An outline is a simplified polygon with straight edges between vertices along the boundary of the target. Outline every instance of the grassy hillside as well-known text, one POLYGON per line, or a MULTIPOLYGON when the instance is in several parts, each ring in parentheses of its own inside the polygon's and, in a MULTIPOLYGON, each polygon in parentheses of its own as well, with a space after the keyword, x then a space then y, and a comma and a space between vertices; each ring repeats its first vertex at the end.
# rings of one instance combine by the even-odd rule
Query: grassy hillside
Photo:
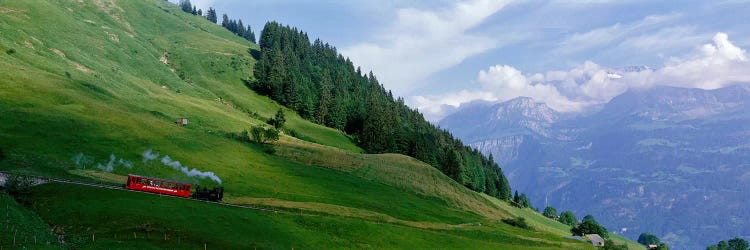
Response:
MULTIPOLYGON (((289 213, 267 213, 150 195, 49 183, 35 188, 27 209, 2 196, 19 215, 12 220, 42 238, 56 237, 37 229, 48 225, 66 239, 66 247, 97 248, 174 247, 176 235, 187 244, 209 243, 220 248, 258 247, 269 248, 309 247, 402 248, 454 247, 459 248, 530 248, 535 249, 586 248, 586 244, 561 239, 562 233, 538 225, 535 230, 516 229, 498 221, 516 214, 509 206, 466 189, 428 165, 401 155, 366 155, 342 132, 311 123, 288 111, 287 126, 307 141, 285 136, 271 149, 226 138, 225 132, 237 132, 262 123, 282 107, 248 89, 242 80, 251 77, 254 60, 248 51, 258 47, 201 18, 183 13, 175 6, 161 0, 117 1, 112 0, 46 1, 20 1, 0 0, 0 146, 8 158, 0 162, 0 170, 29 174, 122 184, 123 176, 132 173, 217 186, 212 180, 190 177, 160 162, 165 155, 184 166, 216 173, 226 190, 226 202, 272 207, 289 213), (185 127, 177 127, 174 120, 186 116, 190 123, 185 127), (147 150, 160 158, 143 158, 147 150)), ((8 238, 3 234, 1 246, 8 238)))

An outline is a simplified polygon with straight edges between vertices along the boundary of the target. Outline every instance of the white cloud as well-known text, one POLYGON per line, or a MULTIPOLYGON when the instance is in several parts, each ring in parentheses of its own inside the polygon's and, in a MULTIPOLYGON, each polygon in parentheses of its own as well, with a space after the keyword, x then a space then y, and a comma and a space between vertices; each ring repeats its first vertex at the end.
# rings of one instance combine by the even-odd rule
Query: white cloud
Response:
POLYGON ((691 26, 678 26, 674 27, 668 27, 652 33, 641 35, 627 39, 620 44, 623 49, 628 50, 636 49, 643 52, 661 52, 678 48, 683 48, 686 46, 691 46, 705 40, 705 34, 696 35, 695 27, 691 26))
POLYGON ((621 40, 626 37, 630 36, 635 33, 650 29, 667 22, 675 19, 681 16, 680 14, 673 14, 669 15, 647 16, 639 21, 627 24, 618 23, 607 27, 603 27, 580 33, 575 33, 565 38, 554 51, 559 54, 570 54, 579 52, 598 47, 609 45, 621 40))
POLYGON ((376 42, 368 42, 359 44, 343 49, 342 53, 350 58, 365 69, 376 71, 383 84, 397 93, 402 93, 415 87, 414 84, 432 74, 455 65, 470 57, 481 53, 498 46, 499 42, 490 37, 469 32, 474 28, 483 23, 486 19, 506 6, 511 1, 507 0, 471 0, 457 3, 449 9, 434 11, 421 10, 410 8, 397 10, 395 24, 381 32, 376 42))
POLYGON ((737 83, 750 83, 750 65, 745 50, 734 45, 725 33, 716 33, 711 43, 703 45, 695 53, 684 58, 671 58, 661 69, 648 69, 636 72, 616 72, 618 77, 612 77, 612 70, 588 61, 572 69, 565 71, 552 71, 541 74, 524 74, 513 66, 497 65, 478 73, 479 90, 466 90, 453 94, 426 97, 420 96, 413 98, 414 105, 422 111, 429 120, 437 121, 460 105, 474 100, 505 101, 521 96, 531 97, 548 105, 553 109, 563 112, 578 112, 592 105, 605 103, 631 88, 647 88, 660 85, 695 88, 712 89, 724 87, 737 83))

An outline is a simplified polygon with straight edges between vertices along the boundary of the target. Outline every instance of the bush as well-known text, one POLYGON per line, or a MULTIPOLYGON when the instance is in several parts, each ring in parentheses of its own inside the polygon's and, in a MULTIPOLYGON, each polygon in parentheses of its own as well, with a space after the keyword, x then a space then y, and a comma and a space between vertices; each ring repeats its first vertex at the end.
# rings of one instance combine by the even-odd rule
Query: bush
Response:
POLYGON ((246 143, 250 143, 253 142, 250 137, 249 132, 246 130, 241 131, 243 132, 225 132, 225 136, 232 139, 242 142, 246 143))
POLYGON ((7 54, 10 55, 14 54, 16 51, 14 48, 8 48, 6 51, 7 54))
POLYGON ((285 116, 283 110, 284 109, 279 109, 275 115, 274 118, 269 119, 267 122, 268 124, 273 126, 275 129, 279 129, 283 127, 285 122, 286 122, 285 116))
POLYGON ((526 223, 525 218, 521 217, 513 217, 515 218, 511 218, 503 219, 502 221, 507 224, 512 226, 524 229, 533 229, 526 223))
POLYGON ((281 138, 280 137, 279 131, 273 128, 264 129, 263 127, 259 126, 255 126, 251 129, 250 133, 252 141, 259 144, 263 144, 277 141, 281 138))
POLYGON ((627 250, 629 249, 627 245, 619 245, 615 243, 611 240, 606 238, 604 248, 603 246, 602 250, 627 250))

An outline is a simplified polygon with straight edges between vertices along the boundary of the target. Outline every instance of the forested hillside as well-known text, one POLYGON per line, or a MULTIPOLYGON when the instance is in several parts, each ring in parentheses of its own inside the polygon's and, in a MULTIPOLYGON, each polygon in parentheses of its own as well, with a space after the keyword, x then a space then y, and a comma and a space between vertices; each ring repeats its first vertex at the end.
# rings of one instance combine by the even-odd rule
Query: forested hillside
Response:
POLYGON ((341 130, 353 136, 362 148, 371 153, 398 153, 414 157, 435 167, 458 182, 476 191, 506 200, 510 199, 511 193, 509 184, 501 169, 494 161, 491 156, 487 157, 465 145, 449 133, 427 122, 421 114, 405 105, 402 97, 396 98, 380 84, 372 72, 365 74, 348 59, 337 52, 336 48, 318 39, 312 43, 305 32, 274 22, 270 22, 265 25, 260 38, 261 57, 255 67, 255 78, 247 83, 258 93, 265 95, 298 112, 302 117, 320 124, 341 130))
MULTIPOLYGON (((397 102, 373 79, 363 77, 331 47, 314 50, 314 45, 296 42, 307 47, 305 57, 291 56, 292 46, 279 44, 276 54, 283 58, 282 48, 287 47, 289 60, 303 58, 307 68, 276 64, 284 73, 298 69, 299 83, 288 87, 306 87, 313 106, 301 116, 278 102, 248 89, 260 86, 254 69, 263 49, 229 27, 218 25, 212 8, 204 18, 165 0, 0 1, 0 170, 14 176, 31 175, 123 187, 129 174, 172 180, 206 187, 223 186, 223 205, 150 194, 53 182, 23 189, 24 193, 5 190, 12 196, 0 196, 0 211, 10 220, 0 227, 0 248, 127 249, 338 249, 345 248, 368 249, 590 249, 590 243, 563 238, 571 234, 569 227, 527 208, 513 207, 508 202, 470 190, 467 186, 500 196, 502 173, 479 154, 469 150, 445 132, 424 122, 420 115, 397 102), (347 133, 308 121, 319 114, 324 125, 336 112, 320 115, 320 91, 310 77, 328 72, 331 93, 327 103, 348 102, 342 127, 347 133), (286 115, 278 141, 263 143, 237 139, 231 136, 252 128, 277 129, 266 122, 280 112, 286 115), (387 116, 399 117, 394 126, 380 124, 388 134, 368 133, 378 123, 392 120, 387 116), (367 121, 368 106, 381 109, 377 121, 367 121), (452 179, 442 173, 447 157, 454 165, 452 179), (401 154, 379 154, 401 150, 428 160, 429 164, 401 154), (366 136, 379 135, 383 141, 368 140, 366 136), (402 129, 412 129, 410 137, 402 136, 402 129), (232 207, 236 205, 252 206, 263 210, 232 207), (312 60, 314 52, 321 55, 318 61, 312 60), (352 80, 335 80, 346 75, 352 80), (176 124, 185 118, 188 124, 176 124), (362 88, 353 92, 345 88, 362 88)), ((305 34, 287 32, 287 45, 294 36, 305 34)), ((278 30, 294 30, 278 26, 278 30)))

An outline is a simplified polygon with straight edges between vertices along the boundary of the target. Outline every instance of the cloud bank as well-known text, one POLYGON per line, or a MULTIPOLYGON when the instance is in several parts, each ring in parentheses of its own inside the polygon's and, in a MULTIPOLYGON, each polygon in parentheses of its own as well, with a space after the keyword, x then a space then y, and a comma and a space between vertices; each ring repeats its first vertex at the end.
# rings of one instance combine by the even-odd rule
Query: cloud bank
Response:
POLYGON ((411 101, 429 120, 437 121, 461 104, 477 100, 494 101, 505 101, 520 96, 527 96, 548 104, 551 108, 563 112, 579 112, 593 105, 604 103, 632 88, 648 88, 660 85, 692 88, 713 89, 725 87, 732 84, 750 82, 750 67, 745 50, 733 44, 726 33, 716 33, 710 43, 705 44, 689 55, 679 58, 669 58, 661 68, 632 71, 604 67, 589 61, 566 71, 551 71, 544 73, 526 74, 509 65, 496 65, 479 72, 477 79, 479 90, 467 90, 439 96, 415 96, 411 101))
POLYGON ((375 42, 367 42, 354 45, 343 49, 342 53, 367 70, 377 71, 382 83, 397 93, 403 93, 416 87, 416 83, 434 73, 458 64, 470 57, 494 48, 498 46, 499 42, 487 36, 472 33, 471 30, 483 23, 488 18, 508 5, 512 1, 506 0, 472 0, 457 3, 448 9, 433 11, 422 10, 411 8, 397 10, 395 21, 390 27, 381 31, 375 42))

